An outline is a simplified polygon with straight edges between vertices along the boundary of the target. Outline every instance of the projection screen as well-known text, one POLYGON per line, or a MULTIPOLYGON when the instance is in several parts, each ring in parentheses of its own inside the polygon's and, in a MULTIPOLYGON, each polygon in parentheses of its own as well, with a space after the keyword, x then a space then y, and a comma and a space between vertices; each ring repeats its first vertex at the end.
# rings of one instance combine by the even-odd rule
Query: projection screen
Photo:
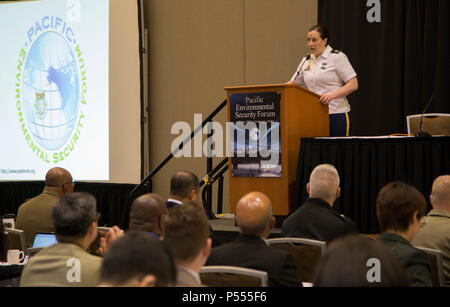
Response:
POLYGON ((0 138, 1 142, 0 157, 0 181, 43 180, 48 169, 58 166, 70 171, 75 181, 94 181, 122 183, 138 183, 141 175, 141 89, 140 32, 138 0, 43 0, 32 1, 0 2, 0 138))

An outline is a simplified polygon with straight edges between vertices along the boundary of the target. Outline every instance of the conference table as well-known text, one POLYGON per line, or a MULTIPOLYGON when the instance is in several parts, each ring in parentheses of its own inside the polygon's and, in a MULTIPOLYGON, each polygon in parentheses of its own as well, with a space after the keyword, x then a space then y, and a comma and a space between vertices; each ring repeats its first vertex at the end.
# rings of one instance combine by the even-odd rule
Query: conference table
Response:
POLYGON ((401 181, 414 186, 423 193, 428 203, 428 210, 431 209, 428 198, 434 179, 441 175, 450 174, 450 136, 435 136, 427 138, 423 138, 392 136, 376 137, 319 138, 302 138, 299 154, 297 174, 294 195, 294 209, 300 207, 308 196, 306 189, 310 174, 317 165, 327 163, 334 165, 338 171, 340 178, 341 196, 335 203, 334 208, 339 212, 351 218, 358 224, 360 233, 378 233, 379 229, 376 214, 376 198, 379 191, 385 184, 394 181, 401 181))

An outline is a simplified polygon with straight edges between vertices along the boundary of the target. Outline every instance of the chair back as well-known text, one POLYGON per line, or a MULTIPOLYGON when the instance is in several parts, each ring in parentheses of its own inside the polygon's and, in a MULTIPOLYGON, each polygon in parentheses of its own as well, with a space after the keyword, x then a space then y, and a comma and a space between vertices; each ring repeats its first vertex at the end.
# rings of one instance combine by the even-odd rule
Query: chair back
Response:
MULTIPOLYGON (((428 113, 424 115, 423 122, 423 131, 427 132, 432 135, 443 135, 450 136, 450 114, 442 113, 428 113)), ((411 115, 407 116, 407 130, 408 134, 412 134, 413 135, 420 131, 420 125, 422 114, 411 115)))
POLYGON ((5 228, 4 231, 4 250, 6 251, 14 249, 16 249, 20 250, 24 252, 26 251, 26 246, 24 232, 23 230, 7 228, 5 228))
POLYGON ((264 271, 234 266, 203 266, 200 270, 200 277, 203 284, 212 287, 268 287, 268 274, 264 271))
POLYGON ((285 250, 291 253, 297 266, 300 279, 303 282, 313 282, 316 269, 322 257, 326 251, 326 242, 301 238, 278 238, 274 239, 265 240, 271 246, 285 250))
POLYGON ((443 256, 441 251, 440 250, 432 249, 418 246, 414 246, 417 248, 425 252, 427 255, 431 265, 431 275, 432 283, 433 287, 443 287, 445 286, 445 282, 443 270, 443 256))

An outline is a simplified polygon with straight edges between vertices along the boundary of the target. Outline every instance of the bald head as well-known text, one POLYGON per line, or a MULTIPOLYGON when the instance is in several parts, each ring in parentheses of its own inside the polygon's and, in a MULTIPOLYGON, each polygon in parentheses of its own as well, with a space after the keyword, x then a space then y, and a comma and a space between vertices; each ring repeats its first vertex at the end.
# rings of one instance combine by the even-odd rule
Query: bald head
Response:
POLYGON ((434 209, 443 209, 450 210, 450 175, 444 175, 440 176, 434 180, 432 188, 432 192, 430 197, 430 201, 434 209))
POLYGON ((45 187, 51 187, 57 190, 60 195, 72 193, 74 190, 73 179, 71 174, 65 168, 56 167, 49 170, 46 175, 45 180, 45 187))
POLYGON ((162 234, 162 229, 161 225, 162 221, 162 217, 167 213, 167 210, 164 199, 159 195, 154 193, 150 193, 141 196, 134 201, 132 205, 132 209, 130 215, 130 224, 129 226, 130 230, 139 230, 151 232, 160 235, 162 234))
POLYGON ((241 233, 251 235, 266 237, 273 227, 272 207, 270 199, 263 193, 259 192, 251 192, 242 197, 237 203, 236 212, 236 221, 241 230, 241 233))
POLYGON ((56 167, 51 169, 47 172, 45 180, 45 184, 48 186, 60 186, 66 183, 71 183, 73 179, 71 175, 66 169, 58 167, 56 167))
POLYGON ((323 164, 316 167, 312 172, 310 176, 310 180, 307 187, 310 198, 318 198, 328 202, 332 205, 337 197, 338 197, 340 192, 339 187, 340 181, 338 173, 336 169, 333 165, 327 164, 323 164))

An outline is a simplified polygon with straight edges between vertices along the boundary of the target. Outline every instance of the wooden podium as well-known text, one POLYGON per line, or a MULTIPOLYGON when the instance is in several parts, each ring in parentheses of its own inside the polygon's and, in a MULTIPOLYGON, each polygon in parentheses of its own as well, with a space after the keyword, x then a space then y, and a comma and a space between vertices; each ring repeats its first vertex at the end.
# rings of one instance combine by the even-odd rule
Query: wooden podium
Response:
POLYGON ((268 195, 272 202, 273 210, 273 215, 280 216, 285 216, 289 214, 294 207, 293 202, 299 150, 301 137, 324 137, 329 136, 329 126, 328 107, 321 104, 319 101, 320 96, 306 89, 296 85, 286 84, 269 85, 226 87, 228 104, 228 121, 231 122, 230 96, 234 94, 242 94, 247 93, 251 94, 276 92, 280 94, 280 118, 281 158, 281 168, 282 172, 281 177, 276 178, 244 177, 234 177, 232 174, 232 159, 229 157, 229 181, 230 203, 230 211, 234 213, 238 200, 247 193, 254 191, 260 191, 268 195))

